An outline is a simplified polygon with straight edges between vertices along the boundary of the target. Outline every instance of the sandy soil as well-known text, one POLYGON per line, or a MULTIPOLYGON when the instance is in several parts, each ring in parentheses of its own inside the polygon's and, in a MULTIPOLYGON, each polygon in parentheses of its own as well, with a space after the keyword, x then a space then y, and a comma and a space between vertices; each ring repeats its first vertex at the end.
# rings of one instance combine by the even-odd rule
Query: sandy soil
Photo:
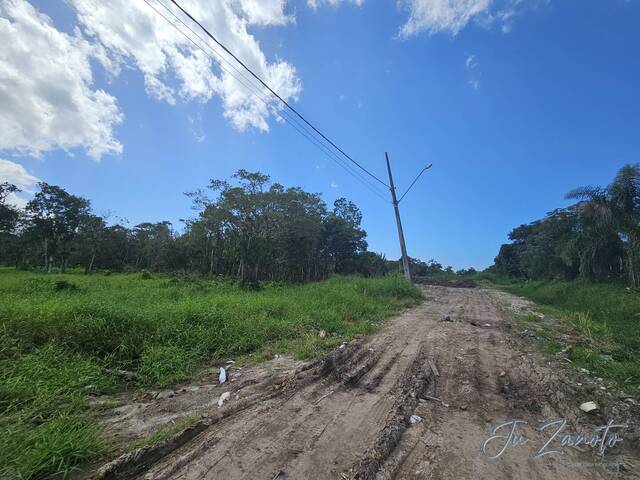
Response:
POLYGON ((173 392, 161 392, 113 411, 104 421, 114 436, 127 438, 152 431, 156 426, 196 412, 207 412, 195 431, 128 473, 117 476, 115 468, 103 470, 103 478, 122 478, 134 472, 142 479, 497 479, 640 478, 639 414, 637 404, 616 398, 615 391, 601 389, 591 378, 537 352, 530 338, 521 335, 511 322, 514 313, 533 308, 525 301, 494 290, 422 286, 428 301, 387 322, 380 333, 344 346, 327 359, 307 364, 281 358, 252 369, 231 371, 232 383, 193 386, 173 392), (545 451, 559 447, 561 434, 588 433, 611 420, 629 426, 613 430, 623 439, 598 456, 597 448, 565 446, 562 452, 533 457, 558 427, 539 432, 538 426, 564 417, 568 424, 545 451), (528 422, 517 426, 517 432, 528 439, 526 444, 508 447, 498 459, 487 458, 500 450, 501 438, 483 445, 496 426, 515 419, 528 422), (579 410, 580 403, 595 399, 601 409, 587 414, 579 410), (220 409, 216 403, 221 392, 231 391, 231 399, 220 409))

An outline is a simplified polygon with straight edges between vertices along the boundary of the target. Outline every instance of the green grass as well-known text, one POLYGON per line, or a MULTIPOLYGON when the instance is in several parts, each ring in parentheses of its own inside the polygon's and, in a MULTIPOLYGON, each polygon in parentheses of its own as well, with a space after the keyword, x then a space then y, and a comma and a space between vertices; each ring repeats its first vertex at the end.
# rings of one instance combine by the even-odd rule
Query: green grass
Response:
POLYGON ((188 416, 173 424, 159 428, 158 430, 149 436, 139 440, 130 445, 130 450, 134 450, 138 448, 154 445, 161 442, 191 426, 197 422, 197 418, 193 416, 188 416))
MULTIPOLYGON (((547 307, 546 312, 560 319, 562 329, 569 333, 573 340, 569 358, 575 366, 586 368, 598 376, 614 381, 630 393, 638 396, 640 389, 640 291, 636 289, 628 289, 621 285, 605 284, 592 284, 576 282, 528 282, 524 283, 503 283, 500 287, 509 292, 526 298, 547 307)), ((558 346, 554 345, 550 350, 557 350, 558 346)), ((535 322, 535 318, 528 321, 535 322)))
POLYGON ((139 274, 86 276, 81 274, 49 275, 0 268, 0 478, 66 478, 75 466, 110 452, 114 448, 103 440, 94 418, 99 407, 88 407, 87 396, 131 389, 168 386, 197 376, 206 364, 210 369, 217 359, 253 354, 253 358, 266 358, 275 353, 291 353, 302 359, 320 355, 342 341, 374 331, 379 320, 421 301, 421 292, 398 277, 374 278, 336 277, 324 282, 302 285, 266 285, 258 291, 246 291, 223 279, 212 280, 160 276, 148 278, 139 274), (134 379, 127 382, 115 370, 127 370, 135 373, 134 379), (320 330, 327 332, 324 339, 318 335, 320 330))

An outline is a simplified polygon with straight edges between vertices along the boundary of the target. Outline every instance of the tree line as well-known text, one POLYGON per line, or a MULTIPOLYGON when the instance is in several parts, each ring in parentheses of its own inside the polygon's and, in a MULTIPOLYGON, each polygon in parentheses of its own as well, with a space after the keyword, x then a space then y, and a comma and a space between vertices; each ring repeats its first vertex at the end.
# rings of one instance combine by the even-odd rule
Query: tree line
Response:
POLYGON ((594 281, 624 281, 633 286, 640 285, 640 164, 622 166, 609 186, 603 187, 580 187, 568 193, 565 198, 578 200, 568 207, 555 209, 544 218, 515 228, 509 234, 510 243, 502 245, 492 269, 500 274, 529 279, 557 279, 570 280, 578 278, 594 281))
POLYGON ((348 274, 378 275, 397 269, 398 262, 388 261, 381 255, 367 250, 366 233, 361 226, 362 213, 353 202, 339 197, 330 209, 317 193, 307 192, 298 187, 286 188, 262 173, 239 170, 232 177, 232 181, 211 180, 207 188, 189 193, 196 215, 185 222, 183 232, 177 232, 169 221, 140 223, 131 228, 120 224, 111 224, 104 218, 94 213, 88 200, 70 193, 58 186, 40 183, 34 196, 22 210, 9 203, 10 195, 19 191, 16 186, 5 182, 0 185, 0 263, 26 269, 38 268, 48 272, 79 268, 89 273, 99 270, 118 271, 147 270, 151 272, 197 272, 201 274, 233 276, 247 284, 263 280, 300 282, 323 279, 333 273, 348 274))

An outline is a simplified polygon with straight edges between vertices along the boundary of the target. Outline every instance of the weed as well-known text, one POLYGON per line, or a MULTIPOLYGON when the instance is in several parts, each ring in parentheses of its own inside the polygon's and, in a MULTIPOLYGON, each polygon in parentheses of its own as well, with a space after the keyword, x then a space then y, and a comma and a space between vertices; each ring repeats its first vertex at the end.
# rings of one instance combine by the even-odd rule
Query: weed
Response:
POLYGON ((188 416, 172 425, 166 426, 160 429, 149 436, 142 439, 134 443, 130 446, 130 450, 134 450, 138 448, 154 445, 163 441, 191 426, 198 420, 193 416, 188 416))
POLYGON ((136 387, 165 387, 193 377, 219 359, 251 353, 258 359, 262 352, 291 353, 302 359, 320 355, 340 342, 375 330, 377 321, 423 300, 420 290, 398 277, 372 278, 336 277, 324 282, 301 285, 263 283, 258 291, 242 289, 225 279, 211 279, 182 275, 168 277, 143 273, 101 275, 73 273, 50 275, 0 269, 0 452, 0 478, 20 478, 65 477, 78 465, 99 455, 107 449, 94 418, 99 406, 90 407, 86 397, 136 387), (114 372, 126 370, 135 374, 126 381, 114 372), (325 339, 318 336, 320 329, 326 332, 325 339))
POLYGON ((637 292, 616 284, 593 284, 581 282, 531 282, 500 283, 500 288, 535 301, 551 312, 576 339, 573 343, 570 358, 575 366, 586 368, 602 378, 613 380, 636 395, 640 392, 640 297, 637 292))

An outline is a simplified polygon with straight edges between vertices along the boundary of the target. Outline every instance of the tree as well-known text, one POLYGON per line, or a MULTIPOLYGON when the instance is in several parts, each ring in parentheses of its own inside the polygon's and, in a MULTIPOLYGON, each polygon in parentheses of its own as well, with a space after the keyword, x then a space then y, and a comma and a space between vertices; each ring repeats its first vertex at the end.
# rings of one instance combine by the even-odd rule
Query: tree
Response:
MULTIPOLYGON (((330 211, 319 194, 274 183, 264 173, 238 170, 229 181, 211 179, 207 188, 186 194, 192 199, 196 217, 184 221, 184 232, 176 232, 169 221, 144 222, 130 228, 120 225, 108 225, 108 221, 92 212, 88 201, 68 193, 60 187, 41 183, 32 201, 28 203, 24 220, 13 227, 20 254, 20 263, 24 268, 41 264, 43 257, 45 270, 51 271, 55 262, 63 272, 68 266, 83 267, 87 274, 99 269, 122 271, 147 269, 156 272, 188 271, 208 275, 223 275, 235 277, 244 285, 255 286, 261 280, 303 282, 322 279, 334 273, 373 275, 383 274, 393 269, 393 264, 380 255, 367 251, 366 233, 361 227, 362 213, 354 203, 343 198, 337 199, 330 211)), ((4 206, 4 199, 16 189, 3 185, 0 197, 4 206)), ((2 217, 10 219, 6 224, 14 225, 12 213, 2 217)), ((3 255, 2 262, 6 263, 8 257, 3 255)))
POLYGON ((619 171, 611 184, 606 187, 580 187, 568 193, 566 198, 578 200, 576 204, 550 212, 545 218, 516 228, 508 235, 512 243, 503 245, 495 261, 495 269, 499 273, 536 279, 549 279, 553 278, 570 279, 579 277, 590 280, 601 281, 612 280, 626 276, 630 284, 637 286, 640 282, 638 271, 640 260, 640 165, 626 165, 619 171))
POLYGON ((366 232, 360 228, 362 214, 355 204, 343 198, 339 198, 334 203, 333 212, 325 217, 323 233, 324 252, 336 273, 349 273, 354 271, 356 267, 356 257, 367 249, 366 232))
POLYGON ((88 214, 90 205, 88 200, 70 194, 60 187, 41 182, 38 185, 40 189, 26 207, 26 211, 29 217, 29 227, 42 242, 43 247, 44 267, 47 272, 51 271, 56 256, 58 257, 61 272, 65 271, 69 254, 69 244, 76 234, 81 220, 84 215, 88 214))
POLYGON ((11 184, 8 182, 0 183, 0 233, 4 233, 9 234, 13 233, 17 225, 18 220, 20 216, 20 210, 13 205, 8 203, 9 196, 20 191, 16 185, 11 184))
POLYGON ((11 258, 17 265, 20 256, 19 237, 16 231, 21 218, 21 211, 15 206, 8 202, 9 196, 20 191, 16 186, 7 182, 0 183, 0 258, 8 260, 11 258))
POLYGON ((85 273, 91 273, 95 264, 97 256, 101 253, 103 245, 107 239, 106 232, 106 224, 103 218, 86 212, 81 219, 79 225, 75 243, 75 253, 78 258, 77 260, 84 265, 85 273))
POLYGON ((174 235, 171 222, 165 221, 153 223, 147 222, 135 226, 132 231, 131 240, 132 246, 135 253, 135 267, 138 269, 148 269, 156 272, 169 271, 176 267, 176 255, 174 235))

